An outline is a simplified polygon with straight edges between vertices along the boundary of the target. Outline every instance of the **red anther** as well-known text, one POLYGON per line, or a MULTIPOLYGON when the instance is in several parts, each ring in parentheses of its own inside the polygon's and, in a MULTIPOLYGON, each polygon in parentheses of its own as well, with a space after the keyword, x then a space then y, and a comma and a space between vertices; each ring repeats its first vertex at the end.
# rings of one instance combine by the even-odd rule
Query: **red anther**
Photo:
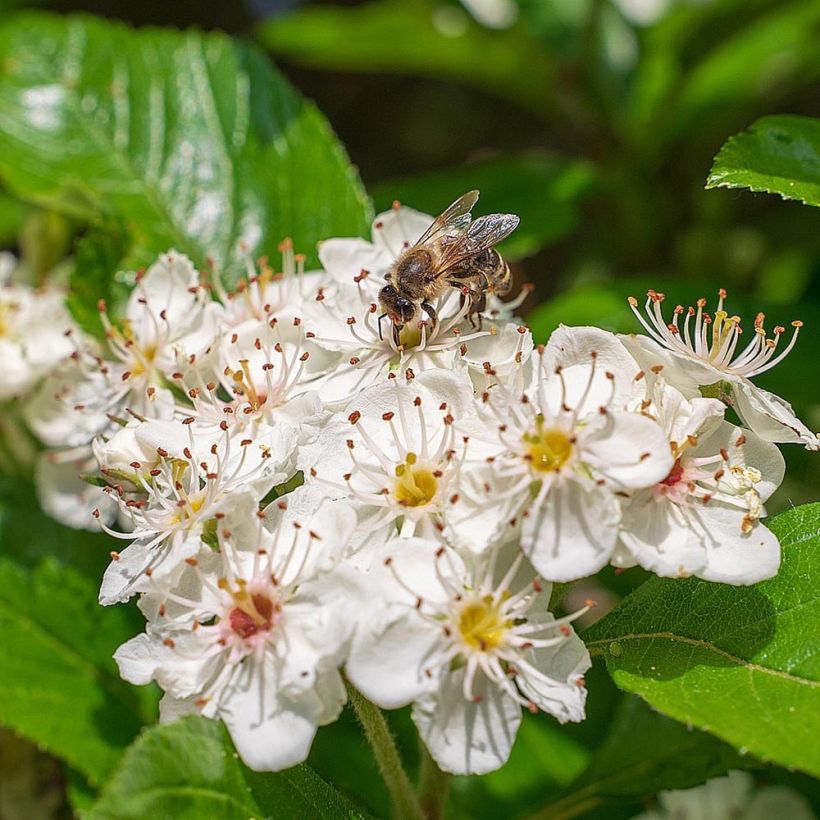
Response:
POLYGON ((361 417, 361 413, 358 411, 354 411, 348 416, 348 420, 351 424, 355 424, 359 421, 361 417))

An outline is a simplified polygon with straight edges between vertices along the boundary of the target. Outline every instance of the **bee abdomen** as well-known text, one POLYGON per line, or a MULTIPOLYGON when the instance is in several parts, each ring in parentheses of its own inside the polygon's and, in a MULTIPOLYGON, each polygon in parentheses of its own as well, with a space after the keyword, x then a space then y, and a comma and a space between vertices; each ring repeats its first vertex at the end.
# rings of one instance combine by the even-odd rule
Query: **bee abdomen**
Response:
POLYGON ((498 261, 496 267, 489 276, 490 284, 490 290, 499 295, 505 295, 512 289, 512 273, 506 261, 498 254, 498 261))

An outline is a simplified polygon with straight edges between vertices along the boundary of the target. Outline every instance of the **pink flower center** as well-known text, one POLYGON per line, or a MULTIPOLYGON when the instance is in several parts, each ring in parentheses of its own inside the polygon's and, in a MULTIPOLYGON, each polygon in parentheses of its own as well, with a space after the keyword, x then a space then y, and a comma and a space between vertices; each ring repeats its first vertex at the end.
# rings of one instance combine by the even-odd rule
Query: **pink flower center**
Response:
POLYGON ((680 458, 677 458, 670 472, 665 479, 663 479, 660 483, 666 486, 673 486, 682 480, 684 469, 680 458))
POLYGON ((276 612, 278 609, 269 598, 261 594, 253 594, 239 606, 231 610, 229 617, 229 622, 233 631, 243 639, 247 639, 263 631, 269 630, 273 625, 276 612))

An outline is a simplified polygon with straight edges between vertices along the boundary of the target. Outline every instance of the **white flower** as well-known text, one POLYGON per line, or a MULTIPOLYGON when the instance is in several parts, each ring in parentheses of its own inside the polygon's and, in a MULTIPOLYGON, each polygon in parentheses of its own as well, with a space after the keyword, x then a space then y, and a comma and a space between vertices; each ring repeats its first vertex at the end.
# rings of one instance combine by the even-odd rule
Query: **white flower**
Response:
POLYGON ((647 295, 645 319, 637 309, 637 300, 630 296, 629 305, 650 336, 625 336, 622 340, 645 370, 663 368, 664 380, 682 390, 689 397, 702 394, 720 398, 732 406, 747 426, 760 437, 773 442, 801 442, 810 450, 820 450, 820 439, 797 418, 789 404, 777 396, 754 385, 751 379, 771 369, 784 359, 795 345, 802 322, 792 322, 794 331, 788 345, 778 350, 784 327, 775 327, 771 338, 764 329, 764 313, 757 314, 749 343, 741 345, 742 328, 739 316, 730 316, 724 308, 725 291, 720 289, 717 309, 713 316, 704 311, 706 299, 698 299, 697 308, 678 305, 674 308, 671 322, 667 323, 660 308, 666 295, 650 290, 647 295), (680 317, 686 314, 681 327, 680 317))
POLYGON ((86 445, 77 448, 58 450, 48 450, 40 454, 35 467, 35 488, 40 506, 50 516, 65 526, 77 529, 98 531, 100 521, 109 524, 115 520, 118 506, 114 499, 103 494, 98 486, 89 483, 80 476, 94 474, 97 463, 90 446, 86 445))
POLYGON ((336 720, 347 698, 339 670, 355 621, 346 591, 351 582, 344 566, 325 570, 327 562, 312 560, 315 552, 327 557, 341 554, 341 547, 354 524, 351 512, 338 507, 303 525, 275 509, 271 521, 234 511, 222 519, 217 528, 219 553, 208 552, 189 560, 175 589, 159 590, 142 598, 141 607, 150 619, 146 632, 123 645, 114 655, 124 679, 143 685, 154 679, 165 691, 161 712, 164 721, 191 711, 224 721, 244 762, 255 770, 282 770, 305 760, 318 726, 336 720))
POLYGON ((443 770, 459 774, 480 774, 499 768, 507 759, 521 719, 521 707, 548 712, 562 722, 583 720, 585 697, 582 675, 590 665, 588 652, 567 624, 579 614, 556 620, 547 610, 551 588, 529 573, 519 552, 511 562, 501 548, 493 549, 484 560, 467 565, 456 553, 429 540, 400 538, 389 542, 367 578, 367 587, 379 589, 386 603, 382 614, 372 608, 356 636, 346 668, 350 681, 366 696, 383 707, 394 708, 413 702, 413 719, 434 759, 443 770))
POLYGON ((703 579, 733 584, 750 584, 774 576, 780 563, 780 547, 775 535, 758 521, 765 513, 763 504, 782 481, 785 463, 776 446, 723 420, 723 406, 718 400, 698 398, 687 401, 678 391, 659 380, 654 387, 653 402, 644 402, 642 412, 658 419, 669 440, 675 463, 667 476, 651 488, 638 491, 625 503, 620 540, 622 547, 613 563, 626 567, 636 563, 657 574, 669 577, 683 577, 694 574, 703 579))
POLYGON ((105 360, 91 340, 81 339, 62 368, 47 381, 27 405, 27 421, 39 439, 52 446, 77 446, 89 444, 95 436, 112 432, 115 419, 122 420, 130 414, 137 417, 168 419, 174 415, 174 397, 168 386, 173 374, 187 371, 215 337, 220 308, 200 285, 198 274, 187 257, 170 250, 161 256, 138 281, 129 299, 122 328, 115 327, 108 318, 104 302, 99 305, 113 361, 105 360))
POLYGON ((223 320, 228 327, 235 327, 251 320, 267 322, 274 317, 284 322, 302 315, 306 304, 313 300, 317 289, 327 279, 322 271, 304 272, 304 255, 294 253, 293 242, 288 238, 278 246, 282 256, 282 270, 278 272, 271 267, 266 258, 260 259, 256 268, 251 259, 246 260, 247 277, 238 282, 234 290, 227 292, 217 276, 214 280, 215 287, 225 309, 223 320))
POLYGON ((490 295, 482 328, 476 317, 470 318, 470 303, 452 287, 432 304, 438 316, 436 323, 424 318, 414 325, 405 325, 396 340, 389 317, 379 317, 378 294, 384 283, 384 275, 400 253, 412 245, 430 225, 434 217, 396 205, 392 210, 379 215, 373 223, 373 243, 360 239, 332 239, 320 244, 320 258, 333 287, 320 289, 314 302, 320 311, 306 309, 306 319, 316 330, 315 346, 341 355, 332 371, 316 385, 326 403, 340 401, 355 391, 384 379, 390 372, 410 369, 417 374, 429 368, 459 369, 465 366, 479 389, 498 381, 520 389, 520 370, 529 358, 533 346, 531 334, 512 315, 529 291, 525 290, 518 299, 505 303, 490 295))
POLYGON ((0 372, 0 400, 18 397, 26 393, 42 378, 57 367, 63 359, 72 353, 74 346, 69 337, 75 326, 64 305, 64 294, 54 289, 46 288, 36 290, 24 284, 12 284, 7 281, 15 264, 14 256, 0 252, 0 358, 2 365, 0 372))
POLYGON ((298 426, 310 420, 322 410, 318 394, 308 389, 311 376, 305 373, 311 354, 305 343, 313 334, 303 332, 300 319, 294 318, 284 323, 274 317, 266 321, 249 320, 216 338, 209 355, 201 359, 186 373, 175 373, 179 384, 193 404, 192 414, 200 426, 207 423, 235 429, 251 429, 259 423, 273 425, 281 421, 298 426))
POLYGON ((348 498, 355 501, 360 516, 356 541, 380 544, 400 531, 406 537, 417 535, 432 538, 445 527, 448 513, 458 505, 464 461, 471 449, 469 441, 459 433, 458 421, 475 415, 471 385, 446 370, 429 370, 414 378, 394 378, 364 389, 349 401, 337 414, 348 421, 334 419, 322 430, 315 442, 301 449, 298 462, 317 488, 333 498, 348 498))
POLYGON ((284 426, 269 430, 269 435, 256 439, 237 439, 229 433, 222 433, 215 443, 209 433, 197 438, 194 424, 148 421, 135 430, 135 443, 139 451, 154 454, 134 461, 132 483, 140 485, 144 497, 135 499, 118 486, 105 489, 118 501, 129 528, 129 532, 116 532, 100 521, 103 529, 116 538, 133 541, 121 552, 112 553, 113 559, 104 576, 99 600, 105 605, 125 600, 160 578, 177 573, 184 560, 199 553, 204 526, 228 508, 254 509, 268 491, 291 476, 293 471, 292 453, 296 442, 292 429, 284 426))
POLYGON ((615 548, 621 516, 619 494, 653 485, 668 475, 674 463, 663 430, 655 421, 623 409, 635 388, 635 363, 612 334, 590 328, 560 328, 551 338, 548 347, 539 351, 531 384, 520 398, 496 386, 483 395, 487 416, 486 435, 493 435, 503 451, 482 474, 483 489, 462 500, 467 518, 452 525, 462 531, 494 508, 499 521, 521 513, 521 546, 539 572, 551 581, 569 581, 592 574, 609 562, 615 548))
POLYGON ((643 813, 634 820, 738 820, 772 820, 777 817, 786 820, 814 820, 815 815, 805 798, 792 789, 779 786, 769 786, 757 789, 750 773, 732 770, 726 777, 713 778, 702 785, 691 789, 661 792, 658 796, 659 808, 643 813))

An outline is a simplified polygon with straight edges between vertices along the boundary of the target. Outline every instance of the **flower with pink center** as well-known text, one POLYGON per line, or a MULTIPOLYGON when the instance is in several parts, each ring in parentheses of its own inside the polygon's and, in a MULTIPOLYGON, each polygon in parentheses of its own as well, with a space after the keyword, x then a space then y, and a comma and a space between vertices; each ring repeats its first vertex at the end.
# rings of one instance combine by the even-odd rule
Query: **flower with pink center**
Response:
POLYGON ((583 720, 586 694, 582 675, 590 666, 589 654, 568 624, 586 610, 556 620, 548 611, 551 586, 537 578, 514 544, 496 545, 479 560, 465 563, 458 554, 434 541, 415 538, 391 540, 375 558, 362 586, 380 589, 384 610, 364 621, 354 641, 345 670, 352 683, 367 697, 387 709, 413 703, 413 719, 433 758, 442 770, 458 774, 481 774, 499 768, 507 760, 521 720, 521 709, 547 712, 562 722, 583 720))
POLYGON ((253 769, 275 771, 293 766, 306 758, 318 727, 336 720, 347 698, 339 670, 355 625, 354 608, 349 592, 357 583, 346 568, 337 564, 345 541, 355 523, 352 511, 336 504, 303 523, 290 516, 282 503, 269 514, 234 510, 219 517, 216 533, 218 551, 207 550, 187 560, 176 585, 155 584, 139 603, 149 620, 146 632, 121 646, 114 655, 124 679, 143 685, 154 679, 166 693, 161 705, 161 719, 167 721, 189 712, 224 720, 242 760, 253 769))
MULTIPOLYGON (((206 525, 227 508, 253 509, 272 487, 290 478, 294 470, 292 456, 296 441, 292 428, 282 426, 270 429, 265 437, 243 439, 225 431, 215 442, 209 430, 200 434, 191 418, 180 422, 148 421, 138 426, 133 435, 134 460, 126 477, 140 491, 135 494, 116 483, 104 490, 118 502, 126 531, 116 531, 100 520, 101 528, 115 538, 131 542, 123 551, 112 553, 112 561, 105 573, 100 593, 100 602, 106 605, 126 600, 162 578, 178 574, 184 560, 198 554, 206 525)), ((106 446, 98 447, 98 458, 105 463, 106 446)), ((113 449, 120 444, 115 436, 108 445, 113 449)), ((123 468, 113 473, 109 472, 116 481, 123 468)), ((119 436, 131 432, 126 427, 119 436)))
POLYGON ((786 329, 777 325, 770 337, 764 329, 765 316, 761 312, 756 317, 752 334, 747 343, 741 342, 743 332, 740 317, 728 314, 724 307, 726 292, 721 288, 715 315, 705 312, 706 299, 698 299, 697 307, 676 305, 669 322, 661 310, 666 295, 650 289, 645 306, 645 317, 639 312, 637 300, 630 296, 630 306, 649 336, 624 336, 622 340, 639 363, 648 371, 663 368, 664 381, 677 387, 689 398, 700 395, 719 398, 734 408, 744 423, 761 438, 775 442, 800 442, 810 450, 820 450, 820 439, 798 419, 790 405, 778 396, 756 386, 751 379, 767 372, 784 360, 795 345, 802 322, 792 322, 793 332, 789 342, 782 347, 780 340, 786 329))
POLYGON ((664 577, 683 577, 694 575, 708 580, 734 584, 750 584, 774 576, 780 564, 780 547, 775 535, 760 522, 766 501, 782 481, 785 465, 777 446, 723 420, 723 404, 715 399, 686 398, 677 390, 657 380, 649 401, 642 402, 640 412, 657 419, 667 436, 675 464, 665 478, 650 488, 636 491, 625 501, 618 548, 612 563, 623 567, 637 564, 664 577))

